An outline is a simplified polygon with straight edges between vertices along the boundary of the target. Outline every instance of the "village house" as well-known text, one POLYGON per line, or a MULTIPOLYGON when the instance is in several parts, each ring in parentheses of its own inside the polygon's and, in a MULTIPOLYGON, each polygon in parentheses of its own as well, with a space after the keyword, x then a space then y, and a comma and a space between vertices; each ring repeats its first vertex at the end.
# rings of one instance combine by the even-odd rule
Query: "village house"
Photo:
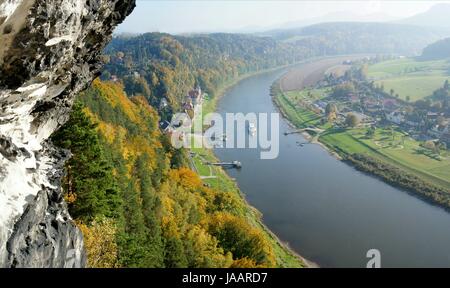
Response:
POLYGON ((169 122, 167 121, 162 121, 159 123, 160 129, 163 133, 168 134, 172 132, 173 130, 169 122))
POLYGON ((431 129, 428 130, 428 133, 429 135, 438 139, 442 137, 445 134, 449 132, 449 127, 447 126, 434 125, 431 129))
POLYGON ((190 110, 193 110, 194 108, 194 106, 191 99, 192 98, 186 97, 186 99, 183 105, 183 110, 186 112, 190 110))
POLYGON ((195 117, 195 114, 198 108, 202 106, 203 100, 203 95, 202 91, 200 87, 198 87, 188 92, 187 96, 185 98, 182 108, 186 113, 192 117, 195 117))
POLYGON ((436 120, 440 115, 440 114, 436 112, 432 112, 430 111, 428 112, 427 113, 427 119, 430 120, 436 120))
POLYGON ((441 136, 440 141, 444 143, 446 143, 447 147, 450 147, 450 131, 447 131, 446 133, 441 136))
POLYGON ((408 126, 412 128, 416 128, 420 126, 421 123, 420 123, 416 121, 411 119, 412 120, 407 120, 406 119, 405 124, 408 126))
POLYGON ((384 108, 385 112, 390 113, 396 111, 399 107, 396 100, 394 99, 384 99, 383 102, 383 110, 384 108))
POLYGON ((194 106, 201 105, 203 100, 203 96, 202 91, 200 87, 197 87, 189 92, 188 95, 191 99, 194 106))
POLYGON ((315 108, 323 114, 324 113, 325 113, 327 105, 328 105, 328 103, 324 101, 319 100, 317 101, 313 104, 315 108))
POLYGON ((414 114, 406 114, 405 116, 405 120, 404 124, 408 126, 412 129, 416 129, 418 127, 423 124, 422 121, 418 115, 414 114))
POLYGON ((162 98, 160 101, 159 108, 159 110, 164 110, 167 106, 168 108, 168 102, 166 98, 162 98))
POLYGON ((360 101, 359 97, 355 94, 353 93, 349 93, 348 96, 348 101, 350 101, 352 103, 359 103, 360 101))
POLYGON ((402 124, 405 120, 405 118, 404 113, 398 110, 397 110, 390 113, 386 113, 386 119, 390 122, 394 123, 398 125, 402 124))

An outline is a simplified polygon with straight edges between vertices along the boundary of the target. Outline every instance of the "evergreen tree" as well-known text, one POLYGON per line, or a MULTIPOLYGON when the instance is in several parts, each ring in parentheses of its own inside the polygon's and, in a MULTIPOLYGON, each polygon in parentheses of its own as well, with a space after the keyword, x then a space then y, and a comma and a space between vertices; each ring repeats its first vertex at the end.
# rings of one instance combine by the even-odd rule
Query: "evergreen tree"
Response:
POLYGON ((83 111, 83 106, 77 102, 74 106, 70 119, 63 127, 56 132, 52 138, 55 145, 71 151, 72 157, 66 164, 66 174, 63 185, 66 193, 71 199, 69 206, 70 213, 74 218, 89 222, 98 216, 117 217, 120 205, 120 199, 118 193, 118 189, 113 177, 112 169, 105 157, 96 130, 96 126, 83 111))
POLYGON ((186 258, 183 245, 180 239, 175 237, 171 237, 167 239, 165 250, 166 251, 165 260, 165 264, 167 268, 186 268, 188 264, 188 260, 186 258))
POLYGON ((153 187, 151 178, 148 169, 149 156, 145 153, 137 159, 135 166, 135 173, 138 180, 139 178, 139 186, 141 202, 141 209, 145 226, 147 231, 147 244, 146 242, 147 252, 154 256, 152 267, 163 266, 163 254, 164 246, 162 238, 161 224, 155 213, 158 209, 159 204, 159 200, 153 187))

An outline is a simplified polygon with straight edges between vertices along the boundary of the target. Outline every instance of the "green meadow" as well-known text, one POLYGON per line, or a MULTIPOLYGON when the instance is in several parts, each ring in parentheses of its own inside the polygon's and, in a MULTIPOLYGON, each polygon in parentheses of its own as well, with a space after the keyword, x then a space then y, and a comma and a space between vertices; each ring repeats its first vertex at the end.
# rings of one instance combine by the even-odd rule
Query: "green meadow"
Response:
POLYGON ((446 79, 450 80, 450 64, 449 60, 423 61, 411 58, 404 58, 382 62, 369 66, 368 77, 375 81, 375 84, 384 86, 384 90, 389 93, 393 90, 394 94, 398 94, 400 99, 407 100, 409 95, 410 101, 416 101, 431 95, 436 90, 443 85, 446 79))

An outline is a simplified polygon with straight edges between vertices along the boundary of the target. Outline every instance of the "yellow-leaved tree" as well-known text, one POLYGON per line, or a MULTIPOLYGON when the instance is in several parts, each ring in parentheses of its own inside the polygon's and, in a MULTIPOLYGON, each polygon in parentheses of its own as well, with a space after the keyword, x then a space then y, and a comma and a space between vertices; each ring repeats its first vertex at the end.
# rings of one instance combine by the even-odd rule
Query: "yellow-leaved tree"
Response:
POLYGON ((87 225, 82 223, 77 223, 77 225, 83 233, 85 248, 87 252, 88 263, 88 267, 93 268, 118 268, 118 247, 116 241, 117 228, 113 220, 104 218, 102 219, 94 220, 91 224, 87 225))

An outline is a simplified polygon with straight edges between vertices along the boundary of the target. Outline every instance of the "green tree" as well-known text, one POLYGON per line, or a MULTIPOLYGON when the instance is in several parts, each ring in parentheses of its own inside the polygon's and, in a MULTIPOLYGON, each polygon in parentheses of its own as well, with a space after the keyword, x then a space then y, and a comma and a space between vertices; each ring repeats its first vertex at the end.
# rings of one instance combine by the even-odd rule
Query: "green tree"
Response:
POLYGON ((355 114, 351 113, 348 113, 346 118, 345 122, 348 127, 354 127, 358 126, 360 122, 359 118, 355 114))
POLYGON ((118 189, 112 173, 112 168, 106 159, 96 131, 96 126, 84 112, 82 104, 76 102, 69 120, 63 127, 56 132, 52 138, 55 145, 71 151, 72 155, 71 159, 66 163, 66 175, 63 180, 63 186, 71 201, 69 201, 69 209, 71 214, 74 218, 89 222, 98 216, 117 217, 120 204, 120 199, 118 189))
POLYGON ((188 265, 188 261, 185 255, 183 244, 180 239, 173 237, 171 237, 166 240, 166 245, 165 252, 166 250, 165 261, 165 266, 168 268, 186 268, 188 265))
POLYGON ((367 131, 366 133, 366 137, 371 138, 373 138, 375 134, 376 129, 374 127, 370 127, 367 131))
POLYGON ((328 103, 326 107, 325 112, 327 118, 329 122, 332 122, 336 119, 337 115, 337 109, 336 105, 332 103, 328 103))
POLYGON ((218 213, 210 220, 209 230, 212 235, 217 238, 222 248, 227 252, 231 252, 234 260, 244 258, 248 258, 254 260, 256 264, 271 267, 274 265, 275 261, 272 248, 265 238, 262 236, 261 232, 252 227, 244 220, 227 213, 218 213))

